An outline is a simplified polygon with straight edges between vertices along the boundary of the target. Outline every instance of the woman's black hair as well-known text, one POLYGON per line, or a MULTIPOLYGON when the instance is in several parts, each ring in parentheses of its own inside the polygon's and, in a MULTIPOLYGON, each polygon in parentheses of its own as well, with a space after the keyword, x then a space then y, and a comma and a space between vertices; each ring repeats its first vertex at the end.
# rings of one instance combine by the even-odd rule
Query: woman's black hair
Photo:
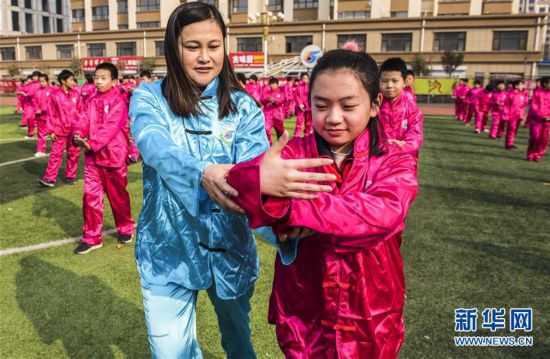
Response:
MULTIPOLYGON (((197 105, 200 99, 200 89, 185 71, 180 52, 179 39, 183 28, 188 25, 206 20, 214 20, 219 26, 225 41, 227 34, 226 27, 221 15, 215 6, 200 2, 190 2, 179 5, 172 13, 167 23, 165 35, 165 56, 167 67, 167 74, 162 83, 162 91, 173 113, 179 116, 186 117, 190 115, 196 116, 200 113, 200 109, 197 105)), ((220 119, 236 112, 237 108, 231 97, 231 90, 242 90, 238 82, 227 55, 224 50, 224 56, 222 68, 218 78, 218 111, 220 119)))
POLYGON ((74 77, 74 73, 69 70, 65 69, 59 73, 57 77, 57 82, 58 80, 59 84, 63 84, 63 81, 66 81, 71 77, 75 78, 74 77))
MULTIPOLYGON (((309 95, 310 101, 315 81, 320 74, 331 71, 346 70, 352 71, 369 95, 371 101, 377 105, 380 105, 377 99, 380 92, 379 86, 380 82, 380 78, 377 65, 374 59, 365 52, 357 52, 349 50, 338 49, 329 51, 319 59, 312 72, 310 78, 309 95)), ((367 127, 369 130, 370 139, 369 143, 370 145, 369 152, 371 156, 377 156, 383 154, 380 142, 381 130, 378 115, 369 120, 367 127)))

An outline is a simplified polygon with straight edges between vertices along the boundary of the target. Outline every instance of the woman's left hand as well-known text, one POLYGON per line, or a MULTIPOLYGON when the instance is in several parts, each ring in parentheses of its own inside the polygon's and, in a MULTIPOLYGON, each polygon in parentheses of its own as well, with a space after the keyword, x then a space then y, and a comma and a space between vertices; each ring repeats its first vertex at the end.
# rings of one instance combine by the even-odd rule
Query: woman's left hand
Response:
POLYGON ((244 214, 247 213, 230 198, 232 197, 238 197, 239 193, 225 181, 229 170, 234 166, 230 164, 214 164, 207 167, 203 173, 201 184, 212 200, 219 204, 224 209, 235 213, 244 214))

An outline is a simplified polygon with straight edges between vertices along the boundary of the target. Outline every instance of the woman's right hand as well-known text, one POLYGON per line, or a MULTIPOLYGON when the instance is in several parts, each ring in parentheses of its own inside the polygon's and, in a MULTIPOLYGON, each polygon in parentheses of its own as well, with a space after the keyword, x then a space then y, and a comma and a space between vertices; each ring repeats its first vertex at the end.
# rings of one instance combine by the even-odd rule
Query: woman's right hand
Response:
POLYGON ((272 146, 265 154, 260 165, 260 187, 262 194, 270 196, 304 199, 313 199, 317 198, 316 194, 311 192, 331 192, 332 188, 327 185, 308 183, 309 182, 333 182, 337 179, 335 175, 326 173, 304 172, 298 171, 301 169, 319 167, 333 164, 333 159, 322 159, 318 158, 310 159, 285 160, 281 158, 281 152, 286 145, 289 139, 289 135, 286 130, 283 135, 272 146))

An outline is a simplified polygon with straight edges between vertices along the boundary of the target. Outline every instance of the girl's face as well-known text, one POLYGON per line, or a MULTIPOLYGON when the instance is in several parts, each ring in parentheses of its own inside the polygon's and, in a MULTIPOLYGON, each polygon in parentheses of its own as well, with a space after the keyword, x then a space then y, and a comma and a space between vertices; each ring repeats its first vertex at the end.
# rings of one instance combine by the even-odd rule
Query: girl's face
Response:
POLYGON ((278 84, 276 83, 272 83, 271 82, 270 87, 273 91, 277 89, 278 88, 278 84))
POLYGON ((41 77, 40 76, 39 81, 41 88, 44 88, 48 86, 48 81, 45 77, 41 77))
POLYGON ((523 82, 521 82, 516 85, 516 89, 521 92, 522 91, 524 90, 525 86, 523 82))
POLYGON ((183 63, 184 69, 197 86, 202 87, 207 86, 212 80, 218 76, 221 71, 224 60, 224 50, 223 35, 219 26, 215 20, 210 19, 191 24, 184 27, 180 36, 180 53, 183 63))
MULTIPOLYGON (((353 146, 353 142, 365 129, 371 117, 376 116, 378 109, 358 78, 350 70, 339 70, 321 73, 316 79, 311 90, 312 112, 313 127, 318 134, 330 144, 333 151, 342 152, 348 152, 353 146)), ((379 95, 378 101, 381 101, 381 95, 379 95)))

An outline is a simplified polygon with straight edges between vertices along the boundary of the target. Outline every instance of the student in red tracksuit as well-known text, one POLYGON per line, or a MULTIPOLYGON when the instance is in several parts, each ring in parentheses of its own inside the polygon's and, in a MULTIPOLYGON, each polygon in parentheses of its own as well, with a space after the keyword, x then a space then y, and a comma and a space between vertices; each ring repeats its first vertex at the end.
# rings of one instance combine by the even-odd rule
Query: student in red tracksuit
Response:
POLYGON ((524 119, 525 115, 525 109, 529 101, 528 96, 524 88, 524 81, 522 80, 515 81, 513 90, 509 92, 508 102, 509 110, 509 119, 507 128, 505 148, 510 149, 517 148, 514 144, 515 138, 521 123, 524 119))
POLYGON ((90 101, 96 93, 97 91, 94 83, 94 79, 92 75, 90 74, 86 74, 86 83, 82 85, 81 90, 81 94, 83 101, 83 106, 84 110, 86 110, 90 101))
POLYGON ((288 76, 286 79, 286 83, 284 85, 285 102, 283 108, 285 118, 288 119, 292 116, 294 115, 294 81, 292 77, 288 76))
POLYGON ((38 131, 37 135, 38 139, 37 144, 37 150, 34 156, 37 157, 41 157, 46 156, 46 140, 48 133, 48 121, 50 102, 50 96, 53 90, 49 84, 49 79, 47 74, 41 74, 39 77, 39 81, 41 88, 36 92, 35 99, 35 114, 36 124, 38 131))
POLYGON ((121 243, 131 243, 134 230, 134 222, 131 216, 130 199, 127 189, 127 177, 128 135, 126 129, 128 118, 128 107, 116 85, 118 74, 117 68, 112 63, 102 63, 96 67, 94 78, 98 93, 90 102, 87 113, 81 117, 74 133, 74 142, 85 150, 85 164, 83 210, 84 222, 82 243, 73 251, 77 254, 85 254, 102 246, 102 230, 104 210, 104 196, 106 195, 110 203, 121 243))
POLYGON ((21 78, 17 84, 16 82, 16 98, 17 100, 16 113, 22 113, 23 111, 23 103, 24 97, 22 93, 21 93, 23 88, 26 83, 27 79, 25 78, 21 78))
POLYGON ((44 177, 38 182, 46 187, 54 187, 63 156, 63 151, 67 150, 67 164, 65 175, 64 182, 68 184, 73 184, 76 180, 76 174, 78 166, 80 151, 79 147, 75 145, 71 139, 71 134, 74 125, 83 110, 81 97, 79 92, 75 88, 76 83, 73 72, 64 69, 58 76, 58 80, 61 85, 50 94, 50 103, 48 121, 48 132, 49 136, 52 140, 50 156, 44 177))
POLYGON ((382 129, 383 139, 389 146, 398 146, 401 150, 412 154, 417 157, 418 153, 423 141, 423 116, 416 104, 403 90, 405 86, 405 80, 407 73, 406 63, 400 58, 389 58, 383 62, 380 68, 380 90, 383 96, 382 102, 380 106, 379 117, 382 129))
POLYGON ((259 103, 261 102, 261 96, 262 90, 261 86, 258 82, 258 79, 256 75, 251 75, 249 78, 245 88, 246 92, 250 95, 259 103))
POLYGON ((466 100, 468 104, 468 111, 465 120, 466 126, 470 125, 472 118, 473 118, 475 122, 476 114, 479 110, 479 98, 482 94, 484 90, 481 85, 481 82, 478 80, 474 80, 474 87, 470 88, 466 97, 466 100))
POLYGON ((35 101, 34 97, 40 86, 38 79, 41 73, 38 71, 34 71, 31 76, 32 81, 24 86, 20 93, 25 97, 25 101, 23 103, 23 113, 20 128, 27 127, 27 134, 24 139, 31 139, 34 137, 35 117, 35 101))
POLYGON ((497 87, 492 97, 492 121, 491 128, 489 136, 490 139, 501 138, 504 134, 505 128, 509 118, 508 93, 504 81, 500 81, 497 83, 497 87))
POLYGON ((541 161, 548 147, 550 131, 550 77, 545 77, 541 79, 541 85, 540 89, 534 93, 531 101, 532 117, 529 126, 530 134, 527 155, 527 160, 534 161, 541 161))
POLYGON ((410 70, 407 70, 407 74, 405 83, 405 87, 403 89, 404 95, 407 97, 415 104, 417 103, 417 99, 414 91, 413 84, 414 86, 415 76, 414 71, 410 70))
POLYGON ((466 99, 467 94, 470 88, 468 84, 468 79, 462 78, 464 79, 459 79, 459 83, 453 90, 453 96, 455 99, 455 116, 458 121, 464 121, 466 116, 467 116, 468 106, 466 99))
POLYGON ((271 143, 272 128, 274 127, 278 138, 284 133, 284 121, 283 106, 285 99, 283 89, 278 86, 278 80, 274 77, 269 80, 269 87, 265 88, 261 96, 261 103, 263 106, 263 110, 265 118, 265 128, 269 142, 271 143))
POLYGON ((489 114, 492 104, 492 98, 494 91, 493 85, 488 84, 482 93, 478 98, 478 109, 476 113, 475 122, 476 128, 475 132, 479 134, 479 133, 484 132, 488 132, 487 126, 489 114))
POLYGON ((304 136, 313 132, 312 122, 311 117, 311 109, 309 99, 309 76, 306 72, 300 76, 301 81, 296 87, 294 91, 294 100, 296 111, 296 125, 294 135, 294 137, 301 137, 302 132, 302 128, 305 128, 304 136))

